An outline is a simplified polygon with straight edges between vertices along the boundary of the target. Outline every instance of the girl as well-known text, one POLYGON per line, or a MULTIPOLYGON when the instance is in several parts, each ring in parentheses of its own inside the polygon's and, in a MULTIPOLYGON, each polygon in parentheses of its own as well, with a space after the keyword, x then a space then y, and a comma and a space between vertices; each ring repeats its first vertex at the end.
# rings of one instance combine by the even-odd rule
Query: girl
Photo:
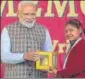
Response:
POLYGON ((67 40, 69 40, 70 44, 69 51, 68 49, 67 53, 63 67, 63 69, 61 70, 53 70, 49 72, 55 75, 55 77, 68 78, 85 78, 85 40, 83 40, 82 36, 81 38, 82 30, 81 25, 82 27, 82 25, 80 21, 76 19, 72 19, 68 21, 65 25, 65 35, 67 40))

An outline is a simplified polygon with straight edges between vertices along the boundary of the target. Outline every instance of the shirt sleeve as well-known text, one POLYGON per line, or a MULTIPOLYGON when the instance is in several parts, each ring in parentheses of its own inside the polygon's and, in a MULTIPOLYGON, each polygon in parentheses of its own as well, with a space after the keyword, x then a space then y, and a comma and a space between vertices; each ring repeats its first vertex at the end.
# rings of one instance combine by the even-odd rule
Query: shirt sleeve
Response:
POLYGON ((42 48, 43 50, 49 52, 53 51, 52 45, 52 41, 49 33, 47 29, 46 32, 46 39, 43 47, 42 48))
POLYGON ((1 35, 1 58, 2 62, 6 63, 13 64, 24 62, 24 61, 23 55, 25 54, 17 53, 18 54, 13 53, 10 51, 11 47, 10 40, 8 32, 6 28, 4 28, 1 35))

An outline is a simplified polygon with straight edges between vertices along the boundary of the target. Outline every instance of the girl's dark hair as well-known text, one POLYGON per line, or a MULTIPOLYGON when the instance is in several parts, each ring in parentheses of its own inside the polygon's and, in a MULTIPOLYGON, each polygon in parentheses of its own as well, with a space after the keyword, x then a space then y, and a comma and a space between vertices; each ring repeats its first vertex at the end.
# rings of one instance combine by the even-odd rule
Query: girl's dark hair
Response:
POLYGON ((85 28, 83 31, 85 35, 85 28))
POLYGON ((74 26, 72 27, 75 27, 79 29, 82 25, 80 21, 77 19, 72 19, 68 21, 68 23, 67 21, 65 25, 66 25, 70 24, 74 26))

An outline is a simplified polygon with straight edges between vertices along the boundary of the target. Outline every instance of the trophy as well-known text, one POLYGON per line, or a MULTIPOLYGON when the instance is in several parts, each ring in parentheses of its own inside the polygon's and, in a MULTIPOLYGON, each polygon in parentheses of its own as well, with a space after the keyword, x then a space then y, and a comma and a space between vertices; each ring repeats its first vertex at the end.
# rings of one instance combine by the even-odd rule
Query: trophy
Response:
POLYGON ((40 58, 40 59, 36 61, 36 69, 39 70, 49 70, 49 69, 54 67, 54 63, 56 63, 55 59, 56 61, 56 55, 54 58, 54 54, 51 52, 39 52, 40 58))

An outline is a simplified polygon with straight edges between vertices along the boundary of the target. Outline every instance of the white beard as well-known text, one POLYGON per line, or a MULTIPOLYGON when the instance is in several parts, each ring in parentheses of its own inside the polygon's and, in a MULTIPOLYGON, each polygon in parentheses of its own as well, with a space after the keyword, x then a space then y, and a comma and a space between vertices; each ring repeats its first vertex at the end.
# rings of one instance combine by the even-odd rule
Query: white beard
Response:
POLYGON ((28 28, 32 28, 34 26, 35 20, 34 20, 31 22, 27 22, 20 20, 19 20, 21 24, 27 27, 28 28))

